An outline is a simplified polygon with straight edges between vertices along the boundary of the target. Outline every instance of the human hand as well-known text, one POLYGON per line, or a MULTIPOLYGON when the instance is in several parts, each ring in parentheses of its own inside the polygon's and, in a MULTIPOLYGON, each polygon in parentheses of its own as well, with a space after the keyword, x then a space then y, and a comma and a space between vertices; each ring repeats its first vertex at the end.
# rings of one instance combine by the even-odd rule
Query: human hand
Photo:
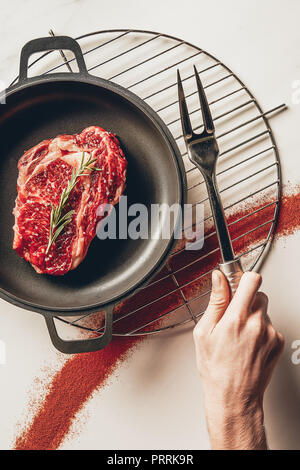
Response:
POLYGON ((212 278, 212 291, 210 301, 206 311, 194 330, 194 336, 197 364, 203 382, 207 422, 213 448, 228 449, 261 449, 266 448, 266 441, 263 426, 263 396, 284 345, 283 337, 273 326, 267 313, 268 300, 266 295, 258 290, 261 284, 261 276, 253 272, 246 272, 242 277, 238 288, 231 302, 229 287, 225 276, 219 271, 214 271, 212 278))

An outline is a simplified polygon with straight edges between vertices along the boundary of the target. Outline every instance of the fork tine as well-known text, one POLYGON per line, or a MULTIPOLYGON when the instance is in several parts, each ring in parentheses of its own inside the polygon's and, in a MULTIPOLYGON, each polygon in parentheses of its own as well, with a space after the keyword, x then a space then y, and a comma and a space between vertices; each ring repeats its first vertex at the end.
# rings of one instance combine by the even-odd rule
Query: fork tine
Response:
POLYGON ((194 69, 197 85, 202 114, 204 127, 204 130, 209 133, 214 133, 215 129, 213 121, 210 110, 205 92, 196 67, 194 64, 194 69))
POLYGON ((192 136, 193 133, 191 124, 188 111, 185 97, 181 79, 179 70, 177 68, 177 74, 178 94, 179 102, 180 114, 183 132, 184 137, 188 137, 192 136))

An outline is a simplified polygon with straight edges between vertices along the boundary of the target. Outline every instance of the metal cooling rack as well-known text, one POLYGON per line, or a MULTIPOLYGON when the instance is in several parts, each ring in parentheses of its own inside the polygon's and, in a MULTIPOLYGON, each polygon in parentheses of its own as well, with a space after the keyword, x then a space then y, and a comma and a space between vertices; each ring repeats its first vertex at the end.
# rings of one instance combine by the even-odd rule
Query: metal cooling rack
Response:
MULTIPOLYGON (((242 251, 239 255, 245 269, 251 270, 262 261, 272 241, 278 216, 281 191, 281 174, 278 150, 268 120, 270 115, 286 108, 284 104, 273 107, 264 112, 251 92, 232 70, 209 53, 187 42, 171 36, 150 31, 116 29, 94 32, 76 38, 81 45, 89 71, 93 74, 113 81, 129 89, 141 97, 160 115, 171 131, 182 153, 188 181, 188 202, 194 206, 200 203, 204 204, 205 224, 212 225, 212 217, 203 179, 198 171, 189 161, 182 136, 177 99, 176 70, 180 68, 193 125, 197 130, 200 117, 192 65, 196 65, 207 93, 215 123, 220 152, 217 174, 218 183, 227 215, 242 205, 249 205, 258 198, 266 197, 268 203, 231 223, 235 224, 246 218, 249 220, 267 207, 273 207, 272 217, 239 236, 240 240, 264 226, 270 226, 265 239, 258 244, 242 251)), ((172 280, 172 288, 156 298, 118 316, 114 322, 114 335, 140 335, 151 334, 196 321, 204 312, 210 293, 209 283, 192 298, 187 299, 183 290, 199 278, 180 285, 177 278, 183 271, 211 254, 202 255, 201 250, 196 258, 177 269, 171 269, 168 262, 165 274, 142 289, 158 289, 161 283, 172 280), (180 293, 182 304, 162 313, 151 320, 118 333, 118 323, 126 317, 132 325, 144 309, 170 296, 180 293)), ((34 75, 59 71, 76 71, 76 60, 67 53, 45 52, 31 63, 30 68, 34 75)), ((57 317, 57 319, 85 330, 102 333, 102 326, 97 327, 94 323, 95 314, 71 318, 57 317)), ((213 269, 209 270, 198 277, 205 278, 213 269)), ((170 257, 175 256, 185 249, 181 248, 170 257)))

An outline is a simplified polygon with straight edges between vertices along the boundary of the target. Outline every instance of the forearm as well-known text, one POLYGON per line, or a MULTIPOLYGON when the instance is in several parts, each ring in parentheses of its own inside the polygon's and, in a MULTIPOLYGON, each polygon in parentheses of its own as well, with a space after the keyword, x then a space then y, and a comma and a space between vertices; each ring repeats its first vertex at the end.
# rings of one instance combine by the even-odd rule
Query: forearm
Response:
POLYGON ((219 450, 266 450, 267 446, 266 437, 263 422, 263 410, 261 406, 256 406, 251 409, 239 410, 233 410, 229 407, 212 407, 211 404, 207 404, 206 411, 207 423, 212 449, 219 450))

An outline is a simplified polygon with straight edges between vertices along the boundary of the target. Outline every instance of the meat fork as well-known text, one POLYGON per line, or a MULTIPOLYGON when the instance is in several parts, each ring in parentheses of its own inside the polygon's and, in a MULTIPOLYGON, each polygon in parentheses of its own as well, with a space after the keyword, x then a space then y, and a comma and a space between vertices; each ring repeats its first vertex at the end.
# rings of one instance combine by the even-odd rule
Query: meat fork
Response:
POLYGON ((194 66, 196 80, 202 114, 204 131, 199 134, 194 132, 191 125, 179 70, 177 70, 178 92, 180 113, 183 133, 190 161, 199 169, 203 176, 206 185, 213 217, 218 240, 222 258, 222 262, 219 266, 221 270, 225 275, 230 285, 232 296, 236 290, 243 272, 241 265, 240 260, 235 257, 226 221, 222 202, 219 193, 216 180, 216 165, 219 154, 219 150, 215 134, 215 129, 205 92, 198 73, 196 67, 194 66))

